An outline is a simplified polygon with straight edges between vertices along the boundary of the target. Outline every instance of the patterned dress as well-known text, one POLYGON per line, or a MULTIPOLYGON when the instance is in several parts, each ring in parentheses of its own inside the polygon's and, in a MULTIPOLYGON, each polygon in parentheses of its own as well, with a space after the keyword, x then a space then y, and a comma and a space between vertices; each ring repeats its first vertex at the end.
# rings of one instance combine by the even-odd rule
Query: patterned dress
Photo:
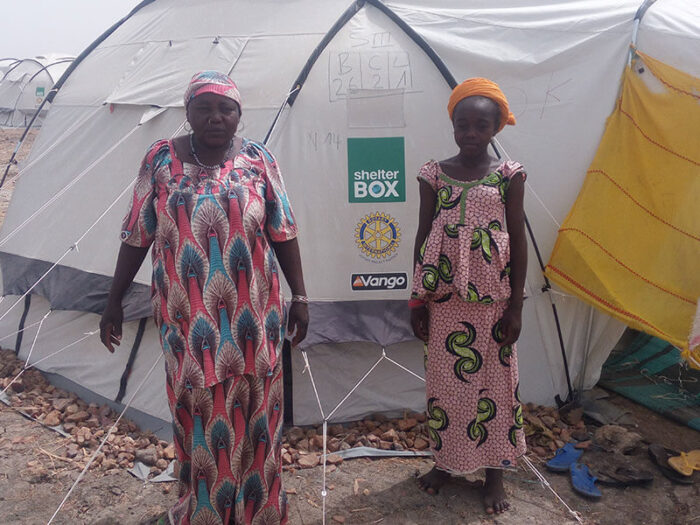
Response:
POLYGON ((425 359, 429 435, 437 468, 457 475, 469 473, 481 468, 506 468, 515 466, 516 459, 525 453, 522 412, 518 391, 518 372, 515 346, 501 346, 500 320, 510 297, 509 237, 504 226, 506 191, 512 176, 526 176, 521 164, 505 162, 481 180, 468 182, 455 180, 442 173, 438 161, 430 161, 421 168, 418 178, 428 183, 438 196, 431 230, 421 249, 414 275, 412 298, 427 300, 429 313, 429 338, 425 359))
POLYGON ((236 156, 211 171, 179 160, 170 141, 157 141, 146 154, 135 185, 132 201, 122 229, 122 241, 134 247, 153 246, 152 298, 154 314, 166 360, 167 394, 174 422, 174 439, 179 466, 180 500, 169 514, 173 524, 286 523, 286 494, 281 488, 281 441, 283 394, 280 353, 284 337, 285 310, 272 243, 294 239, 297 229, 276 162, 264 146, 244 139, 236 156))

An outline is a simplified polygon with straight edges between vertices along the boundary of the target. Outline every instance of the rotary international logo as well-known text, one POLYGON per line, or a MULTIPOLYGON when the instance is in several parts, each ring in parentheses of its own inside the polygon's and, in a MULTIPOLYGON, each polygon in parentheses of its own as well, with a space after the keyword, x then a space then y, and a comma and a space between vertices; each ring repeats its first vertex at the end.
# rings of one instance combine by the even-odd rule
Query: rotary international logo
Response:
POLYGON ((369 259, 375 262, 381 262, 391 259, 399 245, 401 236, 400 230, 398 226, 398 221, 389 215, 381 212, 375 212, 364 217, 358 224, 355 230, 355 235, 356 243, 364 256, 369 259))

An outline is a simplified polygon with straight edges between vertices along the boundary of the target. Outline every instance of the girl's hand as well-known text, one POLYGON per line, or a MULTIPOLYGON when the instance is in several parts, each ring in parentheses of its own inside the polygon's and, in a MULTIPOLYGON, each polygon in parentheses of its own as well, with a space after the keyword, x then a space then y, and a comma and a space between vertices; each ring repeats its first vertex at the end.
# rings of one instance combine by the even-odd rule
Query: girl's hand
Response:
POLYGON ((100 337, 103 344, 110 352, 114 352, 114 346, 119 346, 121 341, 122 333, 123 310, 121 304, 108 304, 103 314, 99 324, 100 330, 100 337))
POLYGON ((522 323, 521 318, 522 307, 512 306, 507 306, 501 319, 501 330, 504 338, 500 345, 504 346, 511 345, 515 343, 520 335, 522 323))
POLYGON ((294 334, 291 344, 295 347, 304 340, 306 336, 309 322, 308 307, 307 303, 292 302, 289 310, 287 331, 289 335, 294 334))
POLYGON ((428 340, 429 312, 427 306, 421 306, 423 307, 411 309, 411 325, 415 336, 427 344, 428 340))

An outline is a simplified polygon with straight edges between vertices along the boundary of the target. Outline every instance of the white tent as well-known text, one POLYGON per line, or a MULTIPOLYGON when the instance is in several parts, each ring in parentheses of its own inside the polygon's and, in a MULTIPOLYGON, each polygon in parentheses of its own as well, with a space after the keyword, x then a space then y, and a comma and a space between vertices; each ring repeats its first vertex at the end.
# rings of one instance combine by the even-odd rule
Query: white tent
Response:
MULTIPOLYGON (((123 346, 112 356, 101 347, 95 331, 105 301, 118 250, 118 231, 140 159, 151 141, 181 133, 184 116, 181 95, 192 73, 206 68, 230 72, 243 95, 242 135, 267 141, 280 163, 297 218, 312 319, 306 348, 326 415, 384 354, 415 374, 422 375, 422 346, 411 337, 406 305, 417 216, 418 188, 413 176, 428 158, 443 158, 455 150, 445 108, 452 80, 481 75, 497 80, 508 96, 519 124, 498 135, 498 151, 524 163, 529 173, 525 207, 543 259, 549 255, 560 223, 573 203, 613 106, 635 32, 638 1, 569 0, 554 3, 542 0, 512 0, 495 5, 479 0, 391 1, 153 0, 144 2, 84 54, 59 91, 19 179, 0 238, 4 301, 0 306, 1 344, 11 347, 23 326, 20 356, 81 392, 125 401, 136 392, 132 406, 154 424, 170 419, 163 391, 164 376, 156 330, 149 317, 150 266, 145 264, 125 301, 126 324, 123 346), (393 172, 390 184, 373 184, 369 172, 381 168, 393 172), (128 363, 132 347, 139 346, 133 362, 128 363)), ((567 396, 567 380, 551 302, 556 303, 573 386, 591 387, 624 326, 563 293, 546 290, 535 252, 531 249, 523 332, 519 343, 521 392, 524 400, 553 405, 555 395, 567 396)), ((638 27, 639 49, 691 73, 700 71, 698 16, 684 0, 664 0, 650 6, 638 27)), ((424 406, 423 383, 385 358, 331 418, 345 421, 372 412, 424 406)), ((309 423, 321 419, 301 353, 291 352, 294 422, 309 423)))
MULTIPOLYGON (((0 126, 7 127, 25 127, 29 125, 32 118, 55 83, 67 69, 75 57, 56 54, 52 54, 19 60, 11 59, 0 60, 0 126)), ((32 124, 33 128, 40 126, 48 111, 48 106, 44 106, 32 124)))
POLYGON ((0 77, 4 75, 8 70, 20 61, 18 59, 10 57, 0 58, 0 77))

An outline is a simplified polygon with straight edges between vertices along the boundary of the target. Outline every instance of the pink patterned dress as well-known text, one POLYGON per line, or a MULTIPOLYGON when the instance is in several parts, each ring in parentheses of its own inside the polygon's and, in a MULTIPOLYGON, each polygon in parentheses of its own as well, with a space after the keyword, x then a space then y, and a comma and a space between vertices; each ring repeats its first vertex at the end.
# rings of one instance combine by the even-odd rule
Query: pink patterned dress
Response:
POLYGON ((510 297, 510 241, 505 226, 505 204, 507 188, 512 176, 526 176, 521 164, 506 161, 481 180, 465 182, 452 179, 443 173, 438 162, 433 160, 423 165, 417 178, 428 183, 437 195, 436 207, 431 229, 421 249, 414 275, 412 297, 427 301, 429 312, 429 342, 426 346, 426 386, 429 436, 437 468, 458 475, 469 473, 481 468, 513 468, 517 458, 525 453, 522 412, 518 391, 518 372, 515 346, 501 346, 500 320, 510 297))
POLYGON ((167 393, 174 422, 174 439, 179 466, 180 496, 178 504, 169 512, 172 524, 286 523, 286 495, 281 486, 281 442, 283 391, 280 353, 285 331, 285 310, 272 242, 290 241, 298 231, 275 159, 263 145, 244 139, 237 154, 220 167, 205 169, 179 160, 170 141, 157 141, 147 152, 136 182, 130 207, 122 228, 122 241, 137 248, 153 245, 152 303, 166 361, 167 393))

